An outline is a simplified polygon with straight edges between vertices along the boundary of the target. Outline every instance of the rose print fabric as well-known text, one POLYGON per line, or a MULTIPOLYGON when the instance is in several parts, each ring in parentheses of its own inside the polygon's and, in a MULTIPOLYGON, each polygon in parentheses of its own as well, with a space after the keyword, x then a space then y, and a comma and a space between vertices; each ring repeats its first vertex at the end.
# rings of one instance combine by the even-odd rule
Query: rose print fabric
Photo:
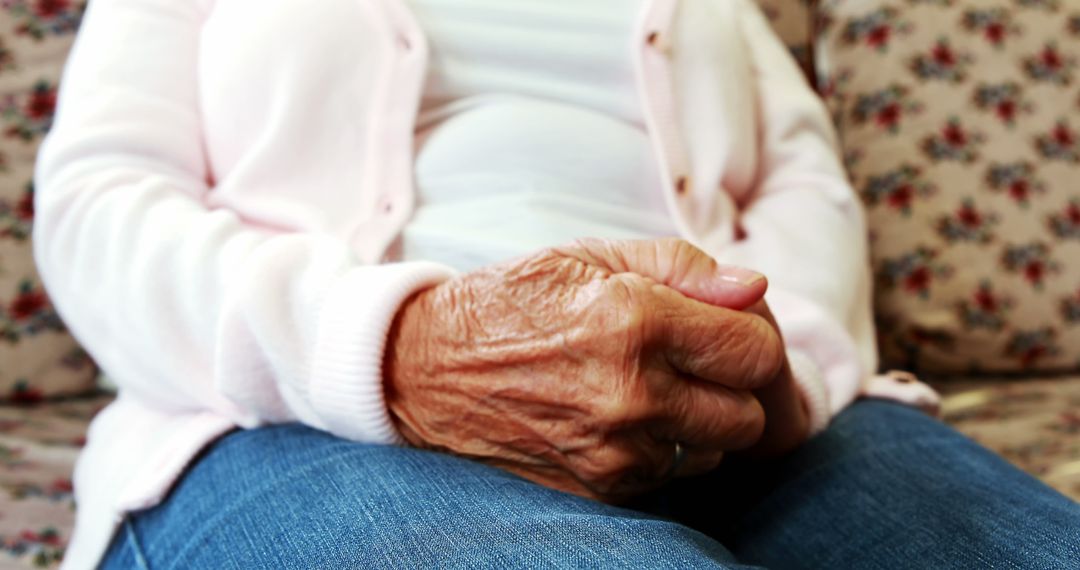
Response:
POLYGON ((24 567, 55 568, 62 558, 74 525, 74 502, 71 476, 74 464, 85 439, 86 427, 92 417, 110 401, 111 397, 98 396, 91 398, 55 401, 37 404, 0 406, 0 568, 24 567))
POLYGON ((0 0, 0 401, 29 402, 52 396, 84 392, 94 386, 95 367, 67 331, 51 304, 34 267, 30 240, 34 215, 32 177, 34 158, 40 140, 49 129, 56 104, 56 88, 62 66, 84 8, 83 3, 70 0, 0 0))
POLYGON ((1040 372, 1080 369, 1080 68, 1080 0, 823 0, 817 10, 816 60, 820 87, 838 126, 849 172, 868 209, 876 284, 876 309, 884 365, 932 373, 1040 372))

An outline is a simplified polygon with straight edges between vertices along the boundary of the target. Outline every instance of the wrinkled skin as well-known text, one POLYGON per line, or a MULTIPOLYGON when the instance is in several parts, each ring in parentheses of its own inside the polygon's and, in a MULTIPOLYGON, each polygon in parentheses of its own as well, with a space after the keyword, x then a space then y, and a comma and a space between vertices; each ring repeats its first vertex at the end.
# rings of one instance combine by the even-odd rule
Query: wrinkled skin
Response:
POLYGON ((672 467, 674 442, 681 442, 688 453, 674 476, 698 474, 716 468, 727 451, 751 449, 754 454, 775 454, 789 450, 807 437, 808 418, 793 383, 778 330, 761 298, 767 286, 763 277, 747 270, 720 267, 703 252, 680 240, 616 242, 589 239, 465 275, 415 295, 399 312, 390 336, 386 364, 386 394, 391 414, 404 437, 414 446, 454 453, 501 467, 545 486, 608 502, 619 502, 662 484, 672 467))

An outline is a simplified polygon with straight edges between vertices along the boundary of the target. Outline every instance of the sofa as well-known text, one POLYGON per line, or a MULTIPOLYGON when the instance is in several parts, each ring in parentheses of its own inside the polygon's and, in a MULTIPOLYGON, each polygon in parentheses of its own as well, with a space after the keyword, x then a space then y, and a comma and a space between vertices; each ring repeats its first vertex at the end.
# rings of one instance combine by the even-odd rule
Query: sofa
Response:
MULTIPOLYGON (((982 82, 1000 62, 978 56, 983 42, 992 57, 1007 57, 1009 45, 1044 28, 1069 40, 1080 33, 1080 2, 1072 0, 859 0, 758 0, 834 115, 854 185, 865 200, 871 224, 882 350, 888 364, 917 370, 943 393, 942 419, 1063 493, 1080 501, 1080 325, 1080 254, 1073 254, 1073 199, 1080 213, 1080 194, 1072 186, 1054 187, 1054 179, 1069 180, 1080 151, 1071 147, 1072 124, 1080 125, 1080 103, 1073 91, 1064 112, 1035 107, 1071 87, 1080 47, 1028 37, 1037 45, 1016 66, 1035 86, 1006 81, 982 82), (989 141, 1006 141, 1002 147, 1030 146, 1035 157, 1019 165, 992 157, 989 141), (991 117, 985 127, 975 126, 937 103, 964 92, 960 104, 991 117), (1026 230, 1049 236, 1041 241, 1020 239, 1026 230), (956 26, 959 36, 923 24, 956 26), (953 190, 972 187, 973 197, 953 190)), ((76 0, 0 0, 0 567, 52 567, 59 564, 73 524, 72 468, 91 418, 114 397, 100 382, 93 361, 64 328, 35 272, 30 247, 33 207, 32 173, 35 149, 50 126, 62 64, 87 3, 76 0)))

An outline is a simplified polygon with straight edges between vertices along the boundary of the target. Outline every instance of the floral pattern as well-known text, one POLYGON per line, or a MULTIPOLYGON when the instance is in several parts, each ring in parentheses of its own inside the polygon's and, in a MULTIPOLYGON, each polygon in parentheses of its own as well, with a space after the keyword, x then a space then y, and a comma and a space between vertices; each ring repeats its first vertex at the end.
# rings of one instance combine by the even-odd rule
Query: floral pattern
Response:
POLYGON ((981 134, 966 128, 957 117, 952 117, 941 127, 940 131, 924 138, 921 146, 924 153, 936 162, 950 160, 968 163, 973 162, 978 158, 978 146, 983 142, 984 138, 981 134))
POLYGON ((17 138, 29 142, 41 137, 48 131, 51 126, 57 100, 57 89, 55 84, 47 80, 39 80, 29 92, 21 95, 9 95, 0 102, 0 117, 9 125, 4 132, 5 137, 17 138))
POLYGON ((859 95, 852 111, 852 118, 855 124, 863 125, 870 122, 891 133, 898 133, 903 115, 917 113, 920 109, 920 105, 906 97, 908 90, 900 86, 893 85, 885 89, 871 93, 859 95))
POLYGON ((997 84, 981 84, 974 90, 974 102, 979 109, 991 113, 1002 122, 1010 127, 1015 126, 1017 115, 1021 113, 1031 113, 1034 106, 1023 98, 1023 89, 1021 85, 1015 82, 1006 82, 997 84))
POLYGON ((1007 271, 1021 274, 1033 287, 1041 289, 1048 274, 1059 271, 1060 267, 1056 261, 1050 258, 1050 247, 1044 243, 1038 242, 1024 245, 1006 245, 1002 255, 1002 263, 1007 271))
POLYGON ((0 239, 11 239, 21 243, 30 238, 31 224, 34 216, 33 195, 33 184, 27 183, 25 192, 14 201, 10 201, 0 197, 0 239))
POLYGON ((64 326, 50 304, 43 288, 37 283, 29 279, 24 279, 19 285, 10 302, 5 306, 0 308, 0 341, 5 341, 12 344, 17 343, 25 336, 33 336, 45 330, 64 331, 64 326))
POLYGON ((995 8, 991 9, 969 9, 964 12, 962 18, 962 27, 969 32, 980 34, 991 45, 996 48, 1003 47, 1008 36, 1019 34, 1018 28, 1012 24, 1009 12, 1002 8, 995 8))
POLYGON ((1066 372, 1080 369, 1080 328, 1075 321, 1080 305, 1080 156, 1080 81, 1076 80, 1080 51, 1080 1, 994 0, 821 0, 817 5, 814 59, 821 92, 840 131, 841 149, 853 183, 867 208, 876 283, 875 305, 883 367, 912 368, 924 374, 1066 372))
POLYGON ((0 406, 0 532, 0 560, 20 562, 22 566, 55 568, 61 560, 74 523, 74 502, 71 476, 77 454, 85 442, 85 434, 88 422, 112 397, 98 396, 91 398, 0 406))
POLYGON ((954 213, 944 215, 938 219, 937 231, 948 242, 968 241, 982 243, 987 243, 993 240, 992 227, 1000 221, 996 213, 979 210, 971 198, 965 198, 954 213))
POLYGON ((897 169, 878 176, 871 176, 861 190, 862 198, 869 204, 875 206, 883 204, 905 215, 910 215, 913 204, 916 199, 927 198, 935 193, 935 187, 919 177, 920 171, 917 167, 907 164, 903 164, 897 169))
MULTIPOLYGON (((0 402, 30 403, 53 397, 86 392, 94 387, 97 368, 67 331, 47 295, 34 266, 31 241, 34 217, 33 160, 38 145, 51 126, 57 102, 57 89, 64 57, 87 3, 81 0, 0 0, 0 402)), ((7 541, 18 539, 25 549, 36 543, 19 534, 1 533, 7 541)), ((42 528, 28 530, 42 536, 42 528)))
POLYGON ((9 556, 29 558, 35 567, 47 567, 60 562, 63 557, 63 542, 59 532, 56 528, 51 526, 37 531, 26 529, 11 537, 0 536, 0 549, 7 552, 9 556))
POLYGON ((1062 378, 983 379, 979 381, 951 379, 933 385, 943 394, 942 411, 946 421, 979 443, 1002 455, 1006 459, 1072 499, 1080 501, 1080 473, 1074 468, 1080 460, 1080 398, 1080 376, 1062 378))
POLYGON ((1066 239, 1080 239, 1080 197, 1071 199, 1060 213, 1054 213, 1049 216, 1048 223, 1050 229, 1053 234, 1059 238, 1066 239))
POLYGON ((15 61, 13 53, 7 46, 2 36, 0 36, 0 72, 15 70, 15 61))
POLYGON ((953 268, 936 261, 939 256, 938 252, 924 247, 919 247, 914 251, 894 259, 885 259, 877 275, 879 283, 885 290, 898 289, 925 299, 930 296, 931 288, 936 280, 946 279, 953 273, 953 268))
POLYGON ((1054 343, 1057 333, 1055 329, 1048 327, 1028 331, 1015 331, 1007 344, 1006 354, 1017 360, 1022 367, 1029 368, 1038 363, 1040 359, 1060 354, 1060 348, 1054 343))
POLYGON ((1055 125, 1044 134, 1038 135, 1035 140, 1035 145, 1040 155, 1047 160, 1061 160, 1075 163, 1080 161, 1080 149, 1078 145, 1080 138, 1075 130, 1070 126, 1066 120, 1062 119, 1057 121, 1055 125))
POLYGON ((935 79, 958 82, 965 80, 967 66, 971 63, 972 57, 967 54, 960 54, 955 51, 947 38, 940 38, 937 43, 930 48, 927 53, 919 54, 912 59, 911 70, 918 77, 925 80, 935 79))
POLYGON ((14 29, 15 34, 28 36, 39 41, 49 37, 70 35, 76 31, 86 7, 86 2, 70 0, 0 0, 0 11, 7 11, 7 17, 13 20, 16 25, 14 29))
POLYGON ((983 328, 993 331, 999 331, 1005 328, 1008 313, 1013 307, 1015 303, 1011 297, 998 294, 989 280, 984 280, 969 298, 958 302, 957 309, 964 328, 970 330, 983 328))
POLYGON ((1047 44, 1037 53, 1024 59, 1024 68, 1030 78, 1036 81, 1047 81, 1066 86, 1072 82, 1072 72, 1076 65, 1075 58, 1064 55, 1054 42, 1047 44))
POLYGON ((1003 192, 1020 207, 1027 207, 1033 194, 1045 192, 1045 185, 1035 177, 1035 166, 1029 162, 1015 162, 1007 164, 1000 164, 992 163, 988 168, 985 180, 988 189, 995 192, 1003 192))
POLYGON ((1080 324, 1080 288, 1074 295, 1061 299, 1060 310, 1061 314, 1064 321, 1070 324, 1080 324))
POLYGON ((886 51, 889 47, 892 39, 910 29, 910 25, 898 19, 899 10, 890 8, 882 8, 871 12, 860 18, 854 18, 847 22, 842 34, 842 38, 845 43, 853 45, 864 45, 879 51, 886 51))

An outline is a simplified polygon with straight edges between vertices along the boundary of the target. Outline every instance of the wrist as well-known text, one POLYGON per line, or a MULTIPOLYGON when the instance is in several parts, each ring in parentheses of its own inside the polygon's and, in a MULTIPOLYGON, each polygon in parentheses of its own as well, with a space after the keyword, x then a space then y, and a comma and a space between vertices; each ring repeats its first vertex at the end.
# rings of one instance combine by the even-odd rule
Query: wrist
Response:
POLYGON ((419 362, 419 349, 425 344, 422 338, 426 329, 423 323, 432 324, 427 312, 425 298, 430 289, 417 292, 406 299, 398 309, 390 329, 384 354, 383 375, 385 402, 390 419, 395 428, 408 445, 420 448, 424 443, 411 426, 411 415, 407 409, 411 400, 409 396, 412 390, 410 380, 419 362))

